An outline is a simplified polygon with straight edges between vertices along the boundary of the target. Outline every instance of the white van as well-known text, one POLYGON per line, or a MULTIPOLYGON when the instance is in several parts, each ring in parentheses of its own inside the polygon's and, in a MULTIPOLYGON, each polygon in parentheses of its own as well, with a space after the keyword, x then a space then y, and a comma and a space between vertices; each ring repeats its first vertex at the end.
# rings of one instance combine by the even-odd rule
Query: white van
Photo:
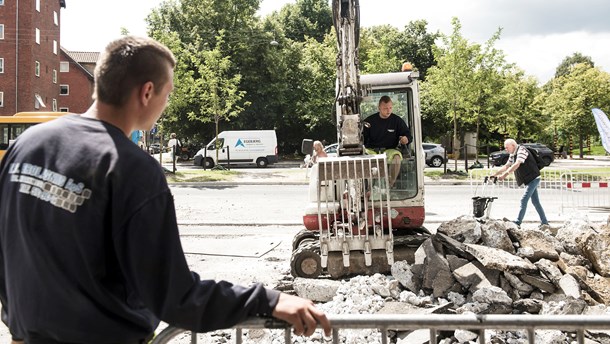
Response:
POLYGON ((277 139, 275 130, 240 130, 238 131, 223 131, 218 136, 218 143, 215 139, 211 141, 202 149, 198 151, 194 158, 194 164, 202 167, 211 168, 218 164, 256 164, 257 167, 267 167, 269 164, 278 163, 278 152, 277 139))

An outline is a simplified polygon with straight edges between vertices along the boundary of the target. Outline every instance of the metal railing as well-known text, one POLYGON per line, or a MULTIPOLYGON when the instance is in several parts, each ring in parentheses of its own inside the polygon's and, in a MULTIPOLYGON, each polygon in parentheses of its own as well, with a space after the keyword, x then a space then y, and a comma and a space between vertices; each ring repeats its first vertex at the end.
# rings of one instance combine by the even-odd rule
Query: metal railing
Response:
MULTIPOLYGON (((389 343, 390 331, 401 331, 429 329, 429 343, 434 344, 438 342, 439 331, 460 329, 478 333, 478 343, 486 343, 486 330, 526 330, 528 343, 535 343, 535 330, 559 330, 565 332, 575 333, 577 343, 585 343, 585 330, 610 330, 610 315, 478 315, 474 314, 462 315, 440 315, 432 314, 424 315, 376 314, 374 315, 328 315, 333 331, 330 339, 321 339, 325 343, 340 343, 342 331, 349 330, 376 329, 379 334, 379 343, 384 344, 389 343)), ((235 333, 234 343, 243 344, 244 329, 274 329, 283 331, 284 343, 293 343, 291 329, 286 323, 272 319, 250 318, 234 327, 235 333)), ((188 331, 172 327, 168 327, 153 339, 152 344, 159 344, 170 343, 172 339, 188 331)), ((197 333, 191 333, 190 343, 197 343, 197 333)))

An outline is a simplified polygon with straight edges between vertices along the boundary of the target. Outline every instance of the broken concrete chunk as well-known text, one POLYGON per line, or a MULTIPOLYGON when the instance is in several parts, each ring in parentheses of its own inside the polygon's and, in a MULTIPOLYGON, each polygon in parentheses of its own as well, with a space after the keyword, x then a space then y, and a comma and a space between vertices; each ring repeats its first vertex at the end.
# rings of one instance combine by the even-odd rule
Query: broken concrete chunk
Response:
POLYGON ((487 247, 480 245, 466 244, 465 247, 466 251, 471 254, 487 268, 492 269, 511 272, 516 274, 533 273, 538 271, 535 265, 524 259, 511 254, 503 250, 487 247))
POLYGON ((469 263, 453 271, 454 278, 466 289, 477 290, 486 287, 491 287, 492 285, 487 279, 484 274, 474 263, 469 263))
POLYGON ((472 217, 468 216, 462 216, 452 220, 441 224, 437 229, 437 233, 442 233, 460 242, 473 244, 478 243, 481 238, 481 224, 472 217))
POLYGON ((418 292, 421 288, 421 280, 420 275, 415 275, 412 270, 411 267, 407 261, 397 261, 392 265, 391 269, 391 273, 394 278, 399 281, 402 286, 413 292, 418 292))
POLYGON ((581 298, 581 290, 578 282, 571 274, 567 274, 562 276, 558 282, 558 285, 565 295, 570 296, 576 299, 581 298))
POLYGON ((341 281, 300 278, 294 278, 293 287, 298 296, 318 302, 327 302, 333 300, 333 298, 337 293, 337 291, 341 285, 341 281))
POLYGON ((518 241, 522 249, 527 247, 532 248, 534 252, 531 258, 534 261, 544 258, 556 261, 559 257, 557 250, 558 246, 562 251, 563 249, 556 239, 551 236, 546 235, 545 233, 539 230, 531 229, 511 229, 510 232, 518 241))
POLYGON ((534 290, 534 287, 533 287, 529 284, 522 281, 515 275, 508 272, 504 272, 503 275, 513 288, 522 296, 530 295, 534 290))
POLYGON ((497 248, 508 252, 512 254, 516 253, 512 242, 509 237, 505 221, 488 221, 481 225, 481 245, 497 248))
POLYGON ((581 220, 575 219, 566 222, 563 226, 559 228, 556 237, 558 239, 562 242, 565 249, 568 253, 576 255, 583 255, 582 251, 581 251, 576 242, 580 236, 585 235, 593 231, 592 227, 588 222, 581 220))
POLYGON ((535 264, 544 275, 553 283, 558 286, 558 281, 562 278, 563 274, 557 265, 553 262, 547 259, 541 259, 535 263, 535 264))
POLYGON ((513 302, 513 307, 516 312, 520 314, 524 313, 533 314, 538 314, 542 308, 543 302, 542 300, 527 298, 529 299, 523 299, 513 302))
POLYGON ((545 292, 550 293, 554 293, 556 289, 555 285, 545 278, 539 275, 538 276, 525 274, 518 276, 522 281, 531 285, 545 292))
POLYGON ((577 300, 572 298, 568 296, 562 301, 551 301, 543 303, 542 309, 541 309, 539 314, 544 315, 567 315, 569 314, 574 315, 581 314, 587 305, 585 301, 581 300, 577 300))
POLYGON ((610 231, 606 231, 600 234, 589 231, 577 240, 577 244, 579 248, 583 253, 583 254, 592 264, 595 271, 600 275, 604 277, 610 277, 610 249, 610 231))
POLYGON ((485 303, 489 304, 489 306, 484 314, 508 314, 512 313, 513 307, 512 309, 513 300, 509 297, 505 291, 498 287, 493 286, 480 289, 474 292, 472 296, 472 301, 480 303, 485 303))

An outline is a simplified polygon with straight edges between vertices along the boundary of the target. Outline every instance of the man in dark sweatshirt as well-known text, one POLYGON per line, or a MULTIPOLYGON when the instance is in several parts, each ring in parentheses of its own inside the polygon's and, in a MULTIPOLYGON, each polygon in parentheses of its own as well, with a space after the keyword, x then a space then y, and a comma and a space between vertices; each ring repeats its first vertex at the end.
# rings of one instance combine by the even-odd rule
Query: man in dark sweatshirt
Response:
POLYGON ((292 324, 296 335, 311 335, 318 324, 329 334, 330 326, 328 319, 311 301, 268 289, 259 284, 248 287, 237 286, 225 281, 201 280, 197 274, 189 270, 180 242, 173 199, 162 170, 156 161, 128 139, 133 130, 150 130, 163 112, 173 87, 174 56, 168 48, 151 39, 127 36, 110 43, 98 62, 95 72, 94 104, 83 115, 69 115, 25 130, 8 150, 0 165, 0 293, 3 317, 15 339, 23 339, 28 343, 146 343, 161 320, 175 326, 199 332, 231 327, 250 316, 273 316, 292 324))

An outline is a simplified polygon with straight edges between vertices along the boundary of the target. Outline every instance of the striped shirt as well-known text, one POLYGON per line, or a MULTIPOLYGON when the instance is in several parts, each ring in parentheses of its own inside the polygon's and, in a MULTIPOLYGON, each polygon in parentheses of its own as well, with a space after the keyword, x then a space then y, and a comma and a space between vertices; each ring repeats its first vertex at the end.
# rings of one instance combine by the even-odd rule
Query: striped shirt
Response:
POLYGON ((516 153, 517 158, 516 160, 523 164, 527 158, 529 154, 528 150, 523 146, 519 145, 516 151, 516 152, 510 155, 508 160, 507 163, 508 166, 512 165, 515 161, 515 153, 516 153))

